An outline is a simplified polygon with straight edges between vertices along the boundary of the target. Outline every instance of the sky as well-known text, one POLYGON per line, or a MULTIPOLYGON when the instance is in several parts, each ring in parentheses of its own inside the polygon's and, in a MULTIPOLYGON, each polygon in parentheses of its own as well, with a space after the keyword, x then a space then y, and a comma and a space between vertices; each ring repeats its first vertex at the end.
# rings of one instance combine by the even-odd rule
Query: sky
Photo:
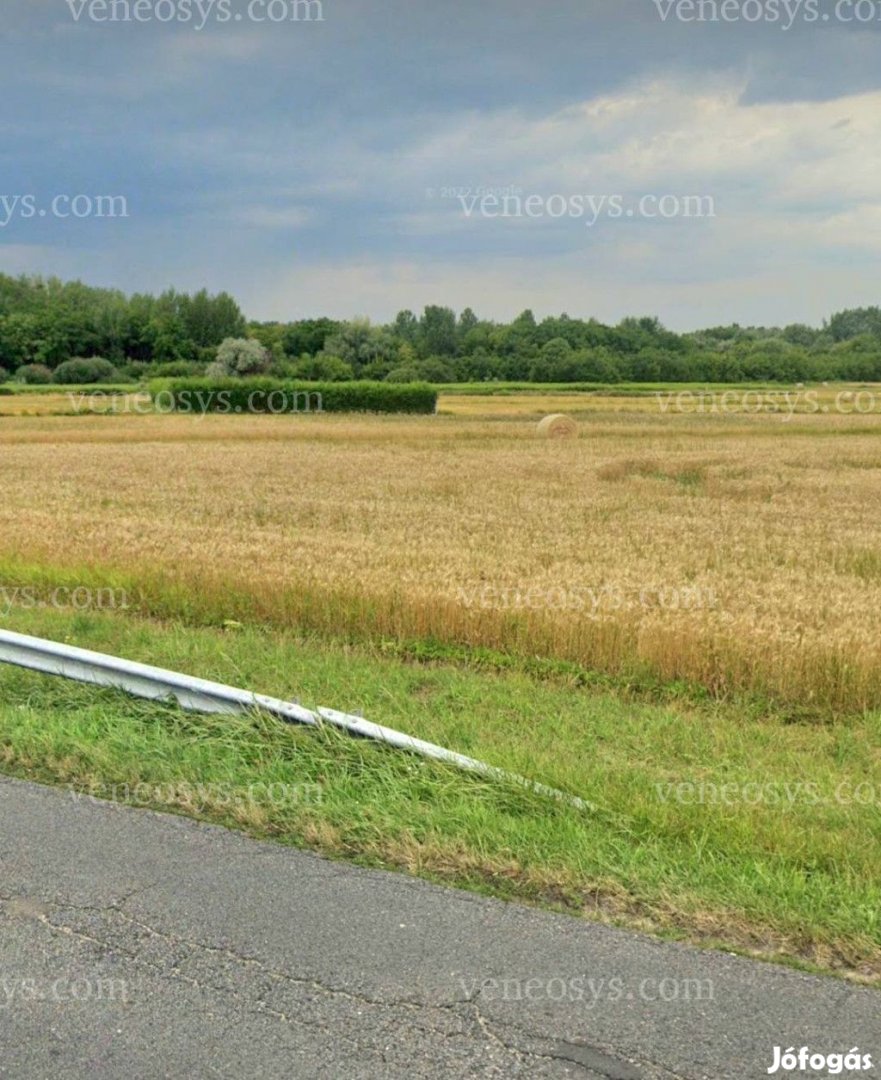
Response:
POLYGON ((737 322, 747 325, 819 324, 837 309, 879 303, 878 261, 881 250, 881 0, 369 0, 326 0, 309 6, 294 0, 5 0, 0 37, 0 272, 50 275, 133 291, 228 290, 254 320, 368 316, 380 322, 430 303, 473 308, 480 317, 509 320, 525 309, 616 322, 626 315, 654 315, 675 331, 737 322))

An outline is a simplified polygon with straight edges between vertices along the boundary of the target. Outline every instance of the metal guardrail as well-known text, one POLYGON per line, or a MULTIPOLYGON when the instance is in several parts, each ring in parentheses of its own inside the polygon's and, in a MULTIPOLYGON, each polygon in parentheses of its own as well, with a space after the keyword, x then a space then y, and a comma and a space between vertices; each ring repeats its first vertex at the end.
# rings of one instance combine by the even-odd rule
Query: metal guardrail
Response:
POLYGON ((598 807, 580 798, 356 716, 324 708, 311 711, 299 705, 191 676, 51 641, 0 630, 0 662, 89 684, 122 690, 140 698, 157 701, 175 700, 183 709, 209 714, 237 714, 258 709, 288 722, 315 726, 326 723, 355 735, 368 738, 493 779, 515 784, 537 793, 585 810, 596 811, 598 807))
POLYGON ((0 662, 99 686, 121 689, 141 698, 160 701, 174 699, 185 709, 210 714, 231 714, 257 708, 270 712, 286 720, 306 724, 317 724, 320 720, 315 714, 294 704, 186 675, 59 643, 6 631, 0 631, 0 662))

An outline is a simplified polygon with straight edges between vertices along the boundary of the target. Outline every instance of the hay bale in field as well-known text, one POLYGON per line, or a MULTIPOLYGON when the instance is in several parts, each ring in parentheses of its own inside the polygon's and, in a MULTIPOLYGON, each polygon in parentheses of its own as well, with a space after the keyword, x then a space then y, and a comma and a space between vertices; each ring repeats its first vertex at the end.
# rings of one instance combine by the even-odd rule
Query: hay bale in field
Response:
POLYGON ((563 438, 572 438, 576 436, 578 431, 578 425, 572 417, 564 414, 555 414, 544 417, 538 424, 536 430, 539 437, 556 439, 563 438))

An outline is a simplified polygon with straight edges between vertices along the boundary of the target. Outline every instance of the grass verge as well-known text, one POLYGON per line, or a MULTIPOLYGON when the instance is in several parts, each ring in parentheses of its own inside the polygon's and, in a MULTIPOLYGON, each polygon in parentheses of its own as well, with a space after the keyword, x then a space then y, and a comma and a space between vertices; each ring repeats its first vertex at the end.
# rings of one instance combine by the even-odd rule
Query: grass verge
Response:
POLYGON ((524 671, 489 673, 440 663, 422 664, 360 648, 244 627, 224 631, 123 617, 39 609, 11 613, 5 626, 280 696, 354 712, 590 799, 604 809, 597 816, 336 733, 289 727, 263 717, 207 718, 0 666, 0 768, 10 774, 67 785, 73 791, 176 811, 366 863, 397 868, 471 888, 881 983, 881 886, 877 874, 881 842, 881 722, 876 714, 823 723, 787 723, 731 705, 639 702, 534 678, 524 671))

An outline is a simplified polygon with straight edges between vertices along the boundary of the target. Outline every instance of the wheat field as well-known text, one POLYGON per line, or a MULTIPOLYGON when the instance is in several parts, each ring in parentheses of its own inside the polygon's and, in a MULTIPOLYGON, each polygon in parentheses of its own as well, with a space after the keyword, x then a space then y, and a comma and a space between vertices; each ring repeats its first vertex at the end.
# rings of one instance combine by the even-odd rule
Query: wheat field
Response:
POLYGON ((655 398, 570 396, 563 403, 579 422, 578 438, 551 442, 535 437, 535 420, 561 407, 561 397, 443 398, 439 416, 422 418, 313 416, 30 415, 20 398, 0 398, 3 498, 0 507, 0 580, 41 573, 79 580, 103 578, 136 583, 143 611, 184 617, 246 619, 385 640, 442 642, 566 660, 603 673, 687 681, 720 696, 749 691, 797 706, 847 712, 881 705, 881 415, 664 412, 655 398))

